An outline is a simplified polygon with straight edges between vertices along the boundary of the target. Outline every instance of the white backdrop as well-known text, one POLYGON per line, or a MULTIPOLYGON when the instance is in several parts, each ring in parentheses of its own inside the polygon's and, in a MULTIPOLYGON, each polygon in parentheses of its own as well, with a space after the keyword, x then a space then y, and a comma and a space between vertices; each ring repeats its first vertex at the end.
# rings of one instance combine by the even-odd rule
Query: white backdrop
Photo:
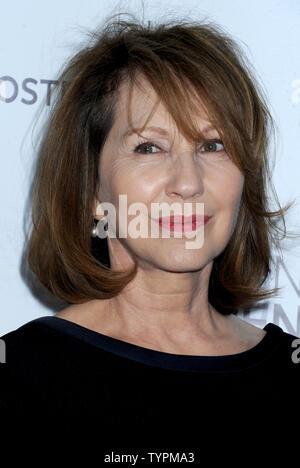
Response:
MULTIPOLYGON (((145 1, 143 10, 141 1, 116 2, 104 0, 54 0, 50 3, 33 0, 0 1, 0 79, 2 83, 0 91, 1 157, 0 187, 2 212, 0 219, 0 289, 1 293, 0 314, 0 335, 12 330, 35 318, 56 312, 58 307, 44 300, 30 290, 22 272, 22 254, 24 239, 24 220, 25 206, 28 196, 31 167, 36 153, 31 141, 34 137, 32 125, 37 113, 47 94, 48 82, 56 79, 59 68, 78 48, 85 38, 82 28, 94 28, 105 16, 120 11, 133 13, 149 21, 175 17, 206 18, 217 22, 241 43, 262 82, 279 129, 279 142, 273 179, 281 204, 296 198, 296 205, 287 218, 287 229, 299 229, 300 123, 300 0, 292 0, 178 0, 145 1), (7 102, 3 99, 5 90, 7 102)), ((262 328, 268 321, 279 325, 286 331, 300 337, 300 271, 299 262, 300 241, 286 241, 283 262, 278 262, 266 286, 282 288, 280 295, 271 301, 261 303, 260 307, 247 315, 241 310, 238 316, 262 328)))

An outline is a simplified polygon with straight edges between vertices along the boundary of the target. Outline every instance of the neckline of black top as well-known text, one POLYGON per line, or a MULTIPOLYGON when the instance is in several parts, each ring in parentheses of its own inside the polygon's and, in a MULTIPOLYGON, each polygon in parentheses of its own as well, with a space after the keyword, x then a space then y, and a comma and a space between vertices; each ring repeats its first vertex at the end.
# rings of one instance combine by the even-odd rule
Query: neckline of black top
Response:
POLYGON ((261 340, 253 347, 248 350, 235 354, 211 356, 185 355, 168 353, 144 347, 117 339, 89 329, 85 327, 65 319, 53 316, 44 316, 31 321, 46 325, 51 328, 73 337, 88 344, 119 356, 148 365, 162 368, 182 371, 211 372, 231 372, 240 371, 257 365, 264 361, 278 348, 284 335, 282 328, 270 322, 265 325, 263 329, 266 333, 261 340))

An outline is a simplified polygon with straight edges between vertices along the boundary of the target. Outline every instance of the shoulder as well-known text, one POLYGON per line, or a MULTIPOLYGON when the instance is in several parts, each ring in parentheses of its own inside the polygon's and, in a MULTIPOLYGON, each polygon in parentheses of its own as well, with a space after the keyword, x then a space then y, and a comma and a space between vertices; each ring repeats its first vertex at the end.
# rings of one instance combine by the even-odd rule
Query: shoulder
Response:
POLYGON ((2 402, 20 402, 24 399, 29 400, 40 391, 41 388, 45 387, 51 388, 54 381, 63 380, 65 364, 68 354, 68 344, 67 340, 53 330, 42 323, 37 318, 31 321, 10 332, 5 334, 0 338, 5 342, 6 358, 5 363, 1 364, 1 396, 2 402))
POLYGON ((39 317, 24 324, 18 328, 7 333, 1 337, 6 346, 6 362, 8 365, 15 364, 20 360, 24 361, 30 358, 31 362, 36 360, 41 350, 47 350, 54 341, 58 344, 60 340, 60 336, 55 331, 48 327, 39 320, 43 317, 39 317))
MULTIPOLYGON (((6 362, 0 365, 0 410, 7 407, 14 411, 16 407, 20 410, 44 411, 51 407, 66 405, 75 398, 75 394, 80 393, 84 395, 87 388, 92 392, 93 388, 92 382, 95 374, 100 378, 112 369, 111 363, 104 351, 95 348, 87 343, 49 325, 45 319, 54 319, 53 316, 38 318, 26 323, 17 329, 5 334, 0 338, 6 343, 6 362)), ((97 393, 101 394, 101 387, 97 393)))
POLYGON ((300 372, 300 337, 282 330, 280 327, 274 324, 268 324, 268 326, 273 328, 276 327, 277 334, 281 339, 281 347, 284 353, 288 358, 290 366, 293 370, 300 372))
POLYGON ((54 315, 38 317, 28 322, 16 329, 0 337, 5 344, 6 352, 6 363, 2 365, 7 367, 13 375, 18 375, 23 381, 38 380, 56 378, 61 375, 62 380, 71 379, 79 379, 79 375, 93 374, 96 365, 98 372, 106 372, 112 368, 112 362, 118 369, 119 365, 118 360, 113 354, 112 356, 100 347, 95 346, 93 341, 85 338, 88 329, 75 330, 76 322, 62 320, 54 315))
POLYGON ((269 337, 269 341, 273 340, 274 346, 274 352, 273 350, 274 358, 273 360, 274 364, 274 370, 277 377, 282 379, 284 385, 288 386, 291 381, 293 386, 297 385, 298 386, 300 382, 300 337, 283 330, 279 325, 270 322, 265 326, 269 337))
POLYGON ((235 316, 232 321, 237 328, 238 332, 248 343, 252 343, 252 347, 259 346, 264 347, 268 352, 269 362, 273 369, 278 375, 282 375, 283 372, 292 377, 300 378, 300 337, 283 330, 283 328, 276 324, 269 322, 262 328, 257 327, 235 316))
POLYGON ((52 326, 53 315, 35 319, 24 324, 18 328, 2 336, 1 339, 5 344, 6 361, 2 366, 7 368, 10 375, 20 378, 24 383, 33 381, 39 379, 49 379, 54 376, 69 374, 74 370, 75 362, 79 370, 85 360, 87 365, 91 354, 89 345, 67 333, 52 326))

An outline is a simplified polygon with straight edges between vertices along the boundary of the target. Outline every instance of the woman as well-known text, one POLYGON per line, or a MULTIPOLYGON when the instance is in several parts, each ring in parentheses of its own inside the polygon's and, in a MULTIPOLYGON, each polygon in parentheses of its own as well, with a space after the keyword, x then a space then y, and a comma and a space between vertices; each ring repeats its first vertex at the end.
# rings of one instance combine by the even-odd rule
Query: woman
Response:
POLYGON ((279 414, 288 415, 287 404, 296 394, 300 366, 291 359, 295 337, 271 322, 260 328, 236 317, 239 308, 250 308, 263 299, 272 297, 278 289, 266 290, 261 287, 271 270, 271 248, 276 245, 277 219, 284 220, 285 207, 273 212, 267 210, 267 184, 270 180, 267 153, 269 135, 273 122, 262 92, 237 44, 220 28, 213 24, 185 21, 145 27, 136 21, 109 21, 103 29, 92 37, 91 43, 71 58, 59 77, 55 104, 42 139, 35 173, 32 206, 33 227, 27 248, 29 266, 43 286, 67 304, 58 314, 35 319, 2 337, 6 344, 6 368, 2 404, 12 419, 31 421, 77 439, 97 440, 97 448, 151 447, 197 448, 212 459, 221 453, 208 451, 233 438, 241 444, 247 441, 253 425, 269 434, 279 414), (154 204, 164 204, 168 208, 175 203, 181 210, 180 215, 153 213, 154 204), (203 241, 188 248, 192 235, 203 241), (158 236, 149 234, 152 225, 157 227, 158 236), (138 214, 134 209, 136 202, 143 208, 138 214), (97 430, 89 430, 95 422, 97 430))

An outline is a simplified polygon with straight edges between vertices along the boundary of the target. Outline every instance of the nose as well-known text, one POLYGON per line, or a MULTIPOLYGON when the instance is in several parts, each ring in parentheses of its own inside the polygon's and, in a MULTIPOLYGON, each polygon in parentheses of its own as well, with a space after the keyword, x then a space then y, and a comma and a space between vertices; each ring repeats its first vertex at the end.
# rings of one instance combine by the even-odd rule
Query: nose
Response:
POLYGON ((184 200, 191 199, 196 197, 202 195, 204 189, 202 176, 200 167, 195 160, 194 153, 193 151, 186 151, 183 153, 181 152, 172 163, 172 169, 170 172, 170 177, 166 188, 166 192, 169 197, 174 198, 180 197, 184 200))

